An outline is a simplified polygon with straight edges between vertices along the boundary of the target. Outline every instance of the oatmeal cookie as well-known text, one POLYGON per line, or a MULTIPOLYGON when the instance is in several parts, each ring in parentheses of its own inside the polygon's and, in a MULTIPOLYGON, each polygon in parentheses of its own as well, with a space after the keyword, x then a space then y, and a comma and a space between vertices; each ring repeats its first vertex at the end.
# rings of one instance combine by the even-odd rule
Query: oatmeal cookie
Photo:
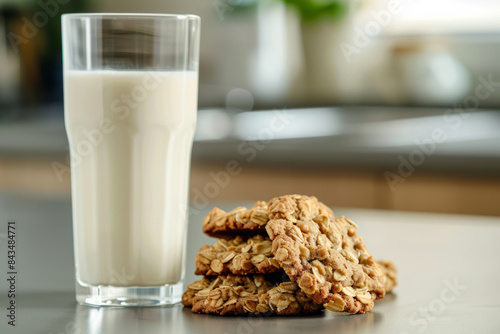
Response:
MULTIPOLYGON (((283 269, 275 258, 271 250, 272 246, 272 242, 269 237, 259 235, 246 239, 239 237, 230 240, 220 239, 213 245, 206 245, 201 248, 195 259, 196 269, 195 275, 213 276, 230 273, 236 275, 265 274, 280 274, 285 273, 283 269)), ((393 287, 397 285, 396 268, 393 262, 388 260, 377 261, 384 276, 383 280, 386 293, 392 292, 393 287)))
POLYGON ((294 282, 280 282, 280 278, 272 280, 270 276, 256 275, 245 276, 221 275, 222 276, 205 277, 201 280, 188 285, 187 290, 182 297, 183 306, 192 307, 192 312, 219 315, 237 315, 267 313, 272 313, 278 315, 299 315, 319 312, 323 307, 315 303, 302 292, 294 282))
POLYGON ((380 267, 371 256, 361 238, 357 233, 357 225, 345 217, 334 218, 332 211, 314 197, 295 195, 288 195, 272 199, 268 204, 269 220, 266 226, 266 230, 272 241, 272 251, 275 258, 291 280, 297 283, 301 290, 316 303, 322 305, 327 309, 333 311, 345 311, 351 313, 364 313, 372 309, 375 300, 383 298, 385 294, 384 283, 384 277, 380 267))
POLYGON ((383 273, 385 278, 384 282, 384 286, 386 293, 390 293, 398 283, 397 278, 397 270, 395 265, 392 261, 388 260, 379 260, 378 263, 383 273))
POLYGON ((237 275, 246 275, 258 273, 265 274, 281 272, 282 270, 272 253, 272 241, 267 237, 259 235, 245 239, 240 236, 230 240, 219 239, 213 246, 205 246, 201 248, 195 259, 196 269, 195 275, 218 275, 231 273, 237 275))
POLYGON ((203 232, 211 236, 221 238, 230 238, 239 235, 245 235, 266 234, 265 227, 268 220, 267 202, 259 201, 250 209, 245 208, 247 207, 238 207, 228 213, 218 208, 214 208, 205 218, 203 222, 203 232))

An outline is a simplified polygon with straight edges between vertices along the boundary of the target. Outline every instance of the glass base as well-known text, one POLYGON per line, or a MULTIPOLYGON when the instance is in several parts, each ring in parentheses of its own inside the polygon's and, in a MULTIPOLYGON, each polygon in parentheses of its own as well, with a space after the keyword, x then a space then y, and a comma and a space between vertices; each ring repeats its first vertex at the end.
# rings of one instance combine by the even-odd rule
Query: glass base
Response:
POLYGON ((98 307, 104 306, 117 307, 145 307, 168 306, 173 305, 180 302, 184 288, 184 285, 182 281, 176 284, 169 284, 161 286, 147 287, 124 287, 102 286, 93 286, 82 284, 76 281, 76 301, 81 304, 98 307))

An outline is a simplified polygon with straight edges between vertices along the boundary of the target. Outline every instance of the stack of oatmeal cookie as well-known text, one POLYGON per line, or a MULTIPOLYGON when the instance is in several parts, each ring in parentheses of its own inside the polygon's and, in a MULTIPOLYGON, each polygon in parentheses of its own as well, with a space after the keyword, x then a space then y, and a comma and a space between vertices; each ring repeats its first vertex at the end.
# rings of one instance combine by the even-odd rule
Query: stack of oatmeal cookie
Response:
POLYGON ((313 196, 288 195, 275 198, 268 202, 257 202, 252 209, 240 207, 228 212, 215 208, 207 215, 203 223, 203 232, 219 239, 214 245, 202 247, 195 259, 197 275, 204 275, 203 279, 189 285, 181 301, 196 313, 232 315, 263 313, 273 313, 279 315, 294 315, 316 313, 325 308, 332 311, 355 313, 365 313, 373 308, 375 300, 383 298, 397 284, 395 266, 389 261, 375 262, 357 232, 357 224, 344 217, 335 217, 331 210, 313 196))

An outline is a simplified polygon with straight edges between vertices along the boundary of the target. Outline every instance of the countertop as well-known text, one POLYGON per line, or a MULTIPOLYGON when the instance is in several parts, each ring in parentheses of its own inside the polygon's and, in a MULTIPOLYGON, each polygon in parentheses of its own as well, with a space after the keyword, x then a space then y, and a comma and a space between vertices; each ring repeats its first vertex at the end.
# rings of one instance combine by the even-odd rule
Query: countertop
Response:
MULTIPOLYGON (((193 162, 226 162, 233 159, 245 163, 296 166, 300 165, 313 166, 396 170, 402 160, 421 159, 414 155, 422 155, 425 163, 416 162, 421 170, 474 173, 485 173, 495 175, 500 174, 500 110, 455 111, 443 108, 351 107, 327 107, 321 108, 269 110, 246 112, 231 111, 222 109, 203 109, 198 111, 198 121, 193 150, 193 162)), ((68 148, 62 109, 45 117, 0 123, 0 157, 13 157, 67 156, 68 148)))
MULTIPOLYGON (((399 284, 392 293, 377 303, 372 311, 363 315, 348 315, 325 312, 319 315, 304 317, 223 317, 193 314, 181 305, 159 308, 95 308, 76 305, 74 294, 71 206, 68 200, 0 195, 0 333, 66 333, 148 333, 202 334, 221 333, 337 333, 395 333, 400 334, 423 333, 500 333, 500 269, 498 265, 500 250, 500 218, 412 213, 336 208, 335 215, 346 215, 359 225, 359 231, 374 257, 391 259, 397 264, 399 284), (17 312, 16 327, 7 326, 6 233, 8 220, 16 220, 18 259, 17 312)), ((201 245, 216 242, 201 233, 201 224, 203 217, 213 205, 228 209, 249 203, 211 203, 209 207, 192 211, 189 225, 186 282, 194 282, 194 257, 201 245)))

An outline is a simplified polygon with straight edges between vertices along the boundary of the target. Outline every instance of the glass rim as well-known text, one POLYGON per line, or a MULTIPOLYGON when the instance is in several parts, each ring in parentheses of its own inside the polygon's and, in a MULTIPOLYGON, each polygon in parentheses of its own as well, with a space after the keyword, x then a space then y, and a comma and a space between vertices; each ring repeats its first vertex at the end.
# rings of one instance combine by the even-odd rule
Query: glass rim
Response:
POLYGON ((143 19, 152 18, 173 19, 182 20, 187 19, 191 19, 200 20, 200 16, 192 14, 184 14, 150 13, 67 13, 60 16, 64 19, 92 18, 100 18, 107 19, 120 18, 143 19))

